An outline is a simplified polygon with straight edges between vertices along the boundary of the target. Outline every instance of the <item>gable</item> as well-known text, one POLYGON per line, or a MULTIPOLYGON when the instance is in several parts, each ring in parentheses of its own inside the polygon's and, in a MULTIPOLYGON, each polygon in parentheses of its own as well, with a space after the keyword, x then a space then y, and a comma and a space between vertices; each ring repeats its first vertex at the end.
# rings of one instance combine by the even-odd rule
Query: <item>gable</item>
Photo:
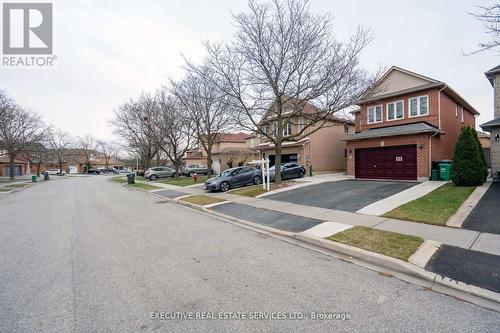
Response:
POLYGON ((437 81, 424 77, 415 73, 413 73, 396 68, 392 68, 381 80, 374 88, 374 93, 369 94, 370 97, 389 94, 408 89, 412 89, 424 85, 437 82, 437 81))

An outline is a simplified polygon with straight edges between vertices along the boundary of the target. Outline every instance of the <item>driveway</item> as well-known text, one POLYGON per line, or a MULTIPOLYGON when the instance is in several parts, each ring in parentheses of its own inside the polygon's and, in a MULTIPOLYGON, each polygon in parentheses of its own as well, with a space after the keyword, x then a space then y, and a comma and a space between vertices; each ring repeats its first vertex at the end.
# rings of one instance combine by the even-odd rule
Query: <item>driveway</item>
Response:
POLYGON ((483 232, 498 234, 500 234, 500 182, 496 182, 491 184, 488 190, 480 200, 469 215, 465 220, 462 226, 463 228, 483 232))
POLYGON ((416 185, 418 183, 402 182, 378 181, 350 180, 345 180, 334 182, 327 182, 315 185, 311 185, 294 190, 283 192, 265 197, 269 199, 294 203, 311 206, 351 212, 355 212, 360 209, 368 205, 391 196, 416 185))

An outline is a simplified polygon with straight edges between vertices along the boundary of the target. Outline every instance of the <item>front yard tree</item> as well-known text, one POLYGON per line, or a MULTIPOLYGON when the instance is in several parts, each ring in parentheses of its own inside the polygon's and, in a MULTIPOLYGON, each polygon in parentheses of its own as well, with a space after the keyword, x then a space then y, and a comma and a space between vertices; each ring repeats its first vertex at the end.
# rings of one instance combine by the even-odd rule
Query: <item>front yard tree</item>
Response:
POLYGON ((63 171, 63 166, 67 161, 68 150, 73 142, 71 135, 67 132, 63 131, 59 129, 50 134, 49 141, 48 145, 51 150, 53 155, 56 159, 61 176, 63 171))
POLYGON ((97 148, 102 155, 102 156, 104 160, 106 169, 109 169, 110 162, 112 158, 116 155, 118 151, 118 147, 113 143, 101 140, 100 140, 98 141, 97 142, 97 148))
POLYGON ((46 127, 39 115, 28 111, 24 109, 13 101, 4 91, 0 90, 0 150, 5 150, 9 158, 9 174, 12 181, 15 177, 15 160, 17 155, 21 152, 25 152, 32 145, 42 140, 46 133, 46 127))
MULTIPOLYGON (((231 43, 225 44, 206 43, 209 64, 216 74, 212 81, 226 94, 231 96, 235 107, 233 109, 239 125, 244 129, 254 131, 269 140, 275 147, 275 165, 281 165, 282 142, 295 140, 304 134, 319 130, 333 114, 355 103, 374 80, 359 65, 359 55, 371 39, 370 33, 360 28, 347 42, 341 42, 334 37, 330 14, 318 15, 311 13, 307 0, 277 0, 262 3, 250 0, 248 12, 235 15, 234 20, 236 32, 231 43), (300 130, 285 137, 283 131, 288 122, 296 125, 297 121, 293 119, 305 118, 300 130), (273 119, 274 130, 266 130, 261 121, 265 114, 267 119, 273 119), (308 101, 317 106, 319 112, 305 113, 304 109, 308 101)), ((280 168, 276 168, 276 183, 281 181, 280 168)))
POLYGON ((209 178, 212 173, 212 148, 220 134, 231 129, 233 125, 233 112, 231 112, 231 106, 228 95, 215 84, 213 75, 212 68, 204 64, 198 66, 191 64, 188 68, 185 76, 181 82, 171 82, 172 86, 172 92, 188 115, 191 122, 198 141, 206 152, 207 172, 209 178))
POLYGON ((110 122, 114 127, 113 133, 121 138, 124 143, 123 148, 136 156, 140 157, 145 169, 149 168, 151 160, 157 153, 158 149, 155 140, 154 133, 151 132, 151 127, 149 124, 149 120, 155 109, 155 99, 149 94, 142 94, 140 98, 136 101, 132 100, 121 105, 115 112, 115 118, 110 122))
POLYGON ((456 186, 480 186, 486 181, 487 173, 482 150, 480 150, 474 136, 474 129, 468 126, 462 128, 461 133, 458 138, 455 147, 452 164, 451 179, 456 186))
POLYGON ((174 166, 176 172, 175 176, 180 175, 180 170, 183 162, 182 159, 188 150, 192 149, 196 142, 195 127, 195 122, 193 122, 180 101, 166 89, 161 89, 156 93, 157 111, 153 116, 151 126, 155 126, 157 129, 153 131, 156 135, 157 144, 174 166))
POLYGON ((79 148, 80 148, 85 159, 85 173, 89 173, 91 159, 93 158, 97 147, 97 143, 95 138, 91 135, 86 135, 81 137, 80 138, 79 136, 77 140, 79 148))

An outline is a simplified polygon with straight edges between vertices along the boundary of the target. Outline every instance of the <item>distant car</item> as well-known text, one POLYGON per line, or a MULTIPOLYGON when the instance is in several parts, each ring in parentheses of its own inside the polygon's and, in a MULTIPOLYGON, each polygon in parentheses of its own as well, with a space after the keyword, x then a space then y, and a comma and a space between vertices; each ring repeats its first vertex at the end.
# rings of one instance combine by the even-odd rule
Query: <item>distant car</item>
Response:
POLYGON ((153 181, 159 178, 162 178, 175 177, 175 170, 165 166, 157 166, 159 167, 148 168, 144 174, 144 178, 149 179, 153 181))
POLYGON ((118 173, 122 173, 126 174, 131 172, 130 171, 129 169, 118 169, 117 171, 118 173))
POLYGON ((100 172, 109 173, 118 174, 118 170, 114 168, 105 168, 100 172))
MULTIPOLYGON (((306 174, 306 171, 304 167, 295 163, 285 163, 281 165, 281 176, 282 180, 288 179, 301 178, 306 174)), ((276 172, 275 166, 274 166, 269 169, 270 181, 275 181, 275 170, 276 172)))
POLYGON ((144 172, 145 174, 144 170, 138 169, 139 170, 135 170, 136 176, 144 176, 144 172))
POLYGON ((250 167, 238 167, 223 171, 220 175, 214 177, 207 180, 204 186, 205 190, 212 191, 220 190, 225 192, 233 188, 249 185, 258 185, 262 183, 262 175, 260 170, 250 167))
POLYGON ((46 171, 49 173, 47 174, 52 175, 65 175, 66 173, 63 169, 62 173, 59 169, 51 169, 46 171))
MULTIPOLYGON (((208 173, 208 169, 206 167, 197 165, 189 165, 182 169, 181 173, 186 176, 192 177, 194 173, 198 174, 199 175, 205 175, 208 173)), ((213 171, 212 169, 212 173, 213 175, 213 171)))

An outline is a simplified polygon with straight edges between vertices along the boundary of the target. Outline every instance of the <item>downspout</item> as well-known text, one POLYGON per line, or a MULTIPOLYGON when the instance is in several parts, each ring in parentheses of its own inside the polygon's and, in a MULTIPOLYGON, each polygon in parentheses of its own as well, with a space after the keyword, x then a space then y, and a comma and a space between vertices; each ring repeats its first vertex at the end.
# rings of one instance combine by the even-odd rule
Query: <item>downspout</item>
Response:
POLYGON ((429 177, 433 176, 432 175, 432 138, 438 135, 440 133, 436 131, 429 137, 429 173, 429 177))
POLYGON ((441 101, 440 96, 442 91, 446 88, 446 83, 443 88, 441 88, 438 92, 438 126, 441 131, 441 101))

